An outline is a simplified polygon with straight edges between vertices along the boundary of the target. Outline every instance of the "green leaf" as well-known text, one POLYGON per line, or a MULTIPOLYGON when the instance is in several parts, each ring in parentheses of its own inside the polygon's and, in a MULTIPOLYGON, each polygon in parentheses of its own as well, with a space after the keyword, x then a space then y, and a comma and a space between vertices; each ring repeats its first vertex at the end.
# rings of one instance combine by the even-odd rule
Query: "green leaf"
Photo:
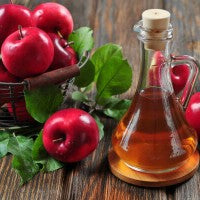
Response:
POLYGON ((93 31, 88 27, 82 27, 76 30, 72 33, 69 35, 68 42, 72 41, 75 43, 72 46, 77 53, 78 53, 79 57, 80 58, 83 54, 85 51, 89 51, 93 48, 94 44, 94 40, 92 35, 93 33, 93 31))
POLYGON ((107 62, 107 66, 102 69, 98 77, 97 84, 97 94, 96 98, 97 104, 99 100, 100 101, 101 98, 108 98, 114 95, 120 94, 126 91, 130 88, 132 80, 132 70, 130 66, 127 61, 117 57, 113 58, 109 61, 107 62))
POLYGON ((85 102, 89 102, 89 100, 86 94, 83 93, 78 91, 76 91, 72 93, 72 99, 76 101, 85 102))
POLYGON ((22 185, 30 180, 39 172, 39 168, 38 164, 37 164, 33 162, 29 162, 28 164, 28 161, 24 159, 20 156, 15 156, 13 157, 12 166, 20 176, 21 178, 20 184, 22 185))
POLYGON ((104 136, 104 126, 102 122, 101 122, 99 118, 96 114, 92 113, 92 115, 94 118, 97 124, 99 129, 99 133, 100 139, 98 140, 101 140, 104 136))
POLYGON ((107 99, 106 103, 104 105, 104 109, 109 108, 113 108, 118 109, 116 108, 121 109, 125 109, 129 108, 130 104, 131 104, 131 100, 126 99, 122 99, 114 97, 112 98, 107 99))
POLYGON ((21 151, 22 152, 25 150, 29 151, 31 149, 32 152, 33 140, 33 139, 23 136, 12 136, 14 137, 10 137, 10 140, 8 146, 8 152, 9 152, 14 155, 21 155, 21 151))
POLYGON ((112 97, 113 98, 101 98, 98 102, 98 104, 104 107, 104 109, 109 108, 113 105, 114 105, 119 102, 121 101, 121 99, 112 97))
POLYGON ((43 145, 42 136, 42 130, 41 130, 33 145, 32 154, 33 159, 36 161, 40 161, 47 158, 48 156, 48 154, 45 149, 43 145))
POLYGON ((39 165, 33 161, 31 152, 32 154, 33 140, 30 138, 29 138, 22 136, 18 136, 16 137, 12 137, 12 138, 9 142, 8 146, 9 150, 8 151, 14 155, 12 163, 12 166, 20 176, 21 178, 21 184, 23 184, 33 178, 33 176, 39 172, 39 165))
POLYGON ((95 73, 95 67, 91 61, 89 59, 86 64, 80 69, 80 75, 75 78, 75 80, 74 84, 80 88, 88 86, 94 79, 95 73))
POLYGON ((122 60, 123 59, 122 50, 121 52, 122 48, 120 46, 115 44, 110 43, 102 46, 96 50, 91 59, 91 60, 95 67, 95 79, 96 81, 100 72, 103 68, 108 66, 110 62, 113 58, 117 57, 117 58, 122 60))
POLYGON ((8 148, 7 147, 9 142, 10 136, 10 134, 6 132, 0 132, 0 158, 4 157, 8 152, 8 148))
POLYGON ((57 87, 59 86, 52 85, 50 86, 44 87, 31 91, 25 91, 25 95, 26 105, 28 111, 34 119, 41 123, 44 123, 49 117, 51 115, 56 111, 61 104, 63 100, 63 96, 61 90, 57 87))
POLYGON ((44 164, 42 170, 44 172, 51 172, 59 169, 63 167, 64 165, 64 164, 60 162, 49 156, 45 163, 44 164))
POLYGON ((38 163, 42 164, 42 168, 41 171, 46 172, 50 171, 54 171, 64 166, 64 164, 56 160, 49 156, 45 149, 43 145, 42 136, 42 131, 40 131, 40 132, 34 143, 32 153, 33 159, 34 159, 36 163, 38 163))
POLYGON ((120 120, 126 112, 130 106, 131 104, 131 100, 124 99, 124 100, 117 99, 113 99, 113 101, 111 101, 104 107, 107 108, 103 110, 104 114, 117 120, 120 120))

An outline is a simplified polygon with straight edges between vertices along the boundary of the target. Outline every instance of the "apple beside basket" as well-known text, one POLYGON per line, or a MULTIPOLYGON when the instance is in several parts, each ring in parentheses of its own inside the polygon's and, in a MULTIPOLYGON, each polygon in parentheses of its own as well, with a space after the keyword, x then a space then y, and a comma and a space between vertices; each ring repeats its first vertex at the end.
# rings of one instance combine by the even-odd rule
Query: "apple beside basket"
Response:
MULTIPOLYGON (((23 126, 34 124, 35 122, 28 116, 24 106, 25 106, 24 101, 24 95, 23 90, 33 90, 41 87, 46 86, 53 84, 61 86, 69 80, 73 80, 72 78, 80 74, 80 68, 83 67, 89 58, 89 52, 85 52, 84 56, 80 57, 79 63, 74 65, 43 73, 43 74, 33 77, 24 79, 24 81, 20 83, 12 83, 0 82, 0 107, 1 105, 0 112, 0 128, 9 127, 14 127, 18 125, 23 126)), ((63 90, 68 90, 65 86, 63 90)))

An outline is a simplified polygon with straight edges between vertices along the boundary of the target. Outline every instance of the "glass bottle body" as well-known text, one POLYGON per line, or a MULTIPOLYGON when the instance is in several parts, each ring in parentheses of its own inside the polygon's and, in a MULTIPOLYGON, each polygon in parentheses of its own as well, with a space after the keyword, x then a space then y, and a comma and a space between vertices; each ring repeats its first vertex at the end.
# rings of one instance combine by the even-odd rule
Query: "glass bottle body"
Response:
POLYGON ((112 137, 112 141, 113 149, 122 160, 130 167, 140 171, 160 173, 160 172, 173 170, 183 164, 195 152, 197 144, 197 140, 195 131, 187 125, 181 106, 176 97, 156 87, 150 87, 139 93, 137 92, 134 97, 132 104, 128 111, 118 125, 112 137))
POLYGON ((141 40, 141 68, 138 86, 130 107, 128 111, 120 121, 112 136, 112 145, 115 152, 129 167, 139 171, 142 171, 152 173, 160 173, 173 170, 181 166, 195 152, 197 145, 197 136, 195 130, 189 126, 185 119, 182 106, 179 100, 174 94, 170 77, 170 73, 169 42, 166 42, 165 49, 161 51, 150 50, 145 48, 145 43, 141 40))

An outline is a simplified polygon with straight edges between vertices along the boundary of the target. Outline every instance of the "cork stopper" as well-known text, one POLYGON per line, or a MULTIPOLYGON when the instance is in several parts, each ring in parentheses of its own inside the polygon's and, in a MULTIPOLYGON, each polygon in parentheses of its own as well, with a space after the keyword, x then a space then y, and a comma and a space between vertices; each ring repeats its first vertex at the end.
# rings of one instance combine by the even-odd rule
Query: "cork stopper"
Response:
MULTIPOLYGON (((158 38, 158 39, 162 37, 162 32, 168 29, 168 28, 170 21, 170 14, 168 11, 160 9, 148 9, 150 10, 145 10, 142 14, 143 23, 143 27, 151 31, 148 32, 148 38, 152 37, 153 38, 158 38)), ((146 41, 145 48, 149 49, 158 50, 163 50, 165 49, 166 41, 152 41, 154 40, 147 42, 146 41)))
POLYGON ((160 31, 167 30, 169 25, 170 19, 170 13, 168 11, 160 9, 148 9, 150 10, 146 10, 142 13, 143 25, 145 28, 157 31, 160 31))

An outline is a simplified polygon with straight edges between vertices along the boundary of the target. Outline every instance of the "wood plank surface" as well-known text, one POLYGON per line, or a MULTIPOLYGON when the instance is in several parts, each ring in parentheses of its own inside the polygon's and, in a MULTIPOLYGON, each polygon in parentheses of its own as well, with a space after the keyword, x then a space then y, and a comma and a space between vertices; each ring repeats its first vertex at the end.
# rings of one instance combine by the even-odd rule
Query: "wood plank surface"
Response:
MULTIPOLYGON (((192 179, 185 183, 172 187, 155 189, 136 187, 125 183, 117 179, 110 173, 107 158, 107 153, 110 147, 110 142, 112 131, 116 125, 113 120, 104 119, 105 125, 105 138, 101 141, 97 150, 85 160, 76 164, 70 165, 54 173, 42 174, 37 175, 32 181, 22 187, 19 186, 19 178, 11 168, 11 157, 6 157, 0 161, 0 199, 5 200, 66 200, 88 200, 92 199, 101 200, 166 200, 188 200, 198 200, 200 197, 200 170, 192 179)), ((141 18, 142 11, 149 8, 163 8, 169 10, 172 14, 173 24, 175 28, 174 37, 174 43, 173 47, 176 53, 195 55, 199 60, 200 56, 200 37, 199 33, 200 25, 200 1, 194 0, 189 1, 185 0, 91 0, 53 0, 68 7, 74 18, 75 28, 82 26, 89 26, 94 30, 95 46, 97 47, 108 42, 120 44, 123 48, 124 53, 133 67, 134 78, 132 87, 129 92, 121 96, 130 98, 132 97, 138 80, 139 64, 139 48, 136 37, 132 30, 133 25, 141 18)), ((41 2, 47 2, 44 0, 13 0, 13 2, 25 5, 32 9, 41 2)), ((8 3, 8 0, 1 0, 0 4, 8 3)))

